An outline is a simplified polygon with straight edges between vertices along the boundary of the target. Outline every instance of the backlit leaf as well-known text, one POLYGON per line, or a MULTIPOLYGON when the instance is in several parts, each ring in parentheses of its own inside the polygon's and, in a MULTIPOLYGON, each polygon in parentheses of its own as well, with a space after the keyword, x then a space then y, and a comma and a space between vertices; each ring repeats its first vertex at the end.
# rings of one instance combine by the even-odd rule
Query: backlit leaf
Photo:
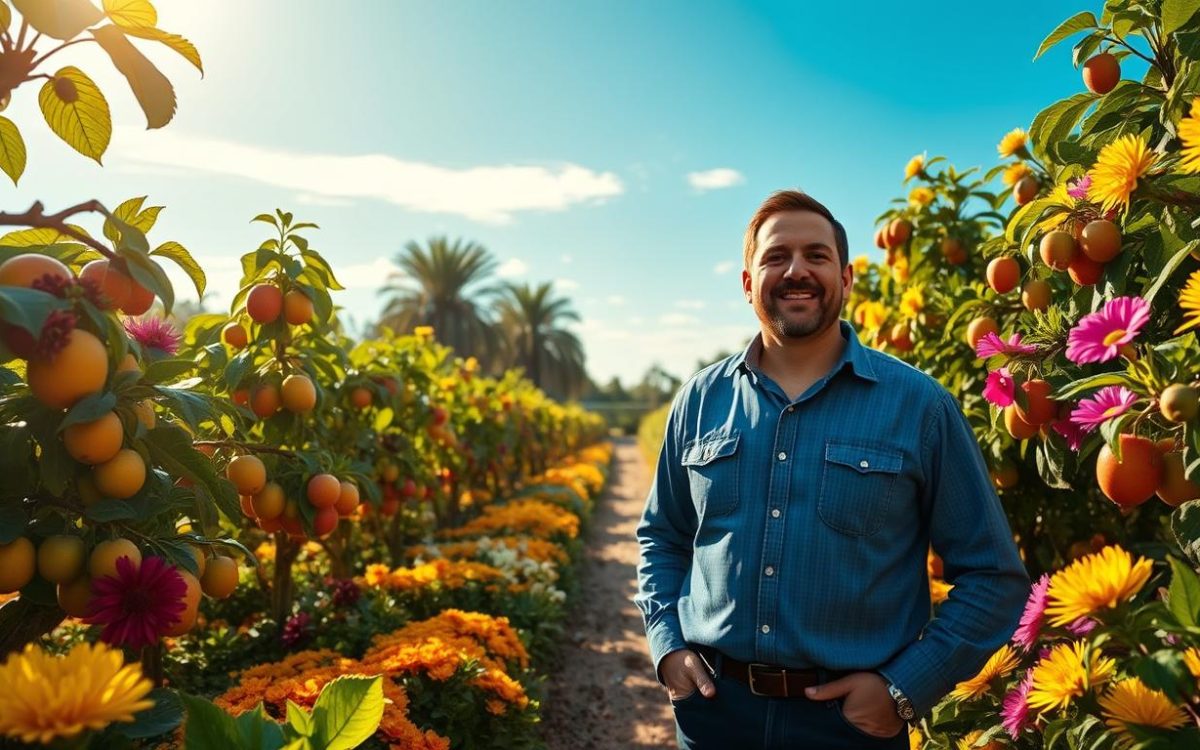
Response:
POLYGON ((15 186, 23 173, 26 165, 26 148, 18 127, 9 119, 0 116, 0 167, 13 181, 15 186))
POLYGON ((149 254, 153 256, 165 257, 171 260, 181 267, 191 280, 196 289, 198 296, 203 296, 206 286, 206 275, 202 268, 191 255, 179 242, 169 241, 160 245, 149 254))
POLYGON ((39 33, 61 40, 71 39, 86 29, 102 20, 105 15, 88 0, 12 0, 14 6, 27 22, 39 33))
POLYGON ((159 42, 167 46, 182 56, 198 69, 203 74, 203 67, 200 55, 195 46, 185 38, 179 35, 170 33, 157 28, 141 27, 126 27, 125 31, 128 35, 159 42))
POLYGON ((147 127, 151 129, 163 127, 172 120, 176 107, 176 99, 173 87, 168 79, 138 50, 129 41, 120 27, 107 25, 92 30, 92 34, 111 59, 118 70, 125 76, 147 119, 147 127))
POLYGON ((103 7, 110 20, 123 27, 153 27, 157 25, 157 12, 153 5, 147 0, 104 0, 103 7))
POLYGON ((77 68, 68 66, 59 70, 52 80, 46 82, 39 94, 39 103, 44 117, 53 132, 73 148, 99 163, 111 139, 112 129, 111 114, 106 100, 93 81, 77 68))

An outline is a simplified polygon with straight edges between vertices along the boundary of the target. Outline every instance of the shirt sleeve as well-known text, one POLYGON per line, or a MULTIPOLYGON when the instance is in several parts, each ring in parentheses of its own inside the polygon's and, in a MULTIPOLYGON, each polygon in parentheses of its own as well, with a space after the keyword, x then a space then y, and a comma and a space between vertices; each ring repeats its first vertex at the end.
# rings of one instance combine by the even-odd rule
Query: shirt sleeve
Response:
POLYGON ((653 480, 636 533, 640 548, 638 571, 638 591, 634 599, 643 616, 650 652, 658 679, 662 681, 659 669, 662 660, 667 654, 686 647, 678 615, 678 601, 692 561, 692 540, 696 526, 696 518, 687 473, 681 461, 685 391, 681 391, 671 408, 653 480))
POLYGON ((931 545, 943 561, 946 580, 953 588, 919 638, 878 671, 908 697, 918 715, 924 715, 959 682, 974 676, 992 654, 1011 637, 1018 623, 1030 586, 1029 577, 1019 556, 1006 515, 994 488, 974 434, 954 398, 944 391, 927 419, 922 440, 926 465, 927 486, 924 493, 931 545))

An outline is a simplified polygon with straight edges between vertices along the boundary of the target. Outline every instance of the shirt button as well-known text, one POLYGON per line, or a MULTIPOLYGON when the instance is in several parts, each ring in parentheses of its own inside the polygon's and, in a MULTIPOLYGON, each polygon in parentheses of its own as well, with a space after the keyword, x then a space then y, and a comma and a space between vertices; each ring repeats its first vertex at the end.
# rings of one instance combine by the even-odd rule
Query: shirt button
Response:
POLYGON ((782 461, 786 460, 787 455, 786 454, 786 453, 782 451, 778 453, 778 460, 782 461))
POLYGON ((771 514, 773 518, 779 518, 781 514, 780 510, 778 509, 772 509, 771 514))
POLYGON ((859 466, 864 469, 869 467, 869 463, 867 460, 861 460, 859 466))
POLYGON ((767 635, 770 631, 770 626, 765 624, 761 626, 761 632, 767 635))
POLYGON ((787 412, 791 413, 794 412, 795 408, 794 406, 790 406, 788 407, 787 408, 787 412))
POLYGON ((773 576, 774 572, 774 568, 771 566, 767 566, 764 572, 767 577, 773 576))

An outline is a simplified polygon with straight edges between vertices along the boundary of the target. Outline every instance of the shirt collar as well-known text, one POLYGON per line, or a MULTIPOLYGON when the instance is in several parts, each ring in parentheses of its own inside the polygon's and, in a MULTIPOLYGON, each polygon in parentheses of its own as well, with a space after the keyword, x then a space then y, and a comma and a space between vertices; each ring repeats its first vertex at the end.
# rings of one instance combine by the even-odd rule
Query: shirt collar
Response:
MULTIPOLYGON (((839 326, 842 336, 847 342, 840 359, 833 369, 835 373, 848 364, 856 375, 865 380, 876 383, 878 379, 867 348, 862 345, 855 331, 847 320, 839 320, 839 326)), ((756 378, 763 347, 761 332, 759 332, 751 340, 742 352, 734 361, 730 373, 742 371, 756 378)))

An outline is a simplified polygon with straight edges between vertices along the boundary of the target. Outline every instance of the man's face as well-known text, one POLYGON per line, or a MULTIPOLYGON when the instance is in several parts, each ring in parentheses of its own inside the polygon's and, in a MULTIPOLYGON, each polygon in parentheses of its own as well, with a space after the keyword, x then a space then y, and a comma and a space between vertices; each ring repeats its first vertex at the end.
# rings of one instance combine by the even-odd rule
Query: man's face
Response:
POLYGON ((766 220, 757 233, 755 253, 742 275, 744 291, 758 318, 782 338, 800 338, 821 332, 837 322, 852 280, 851 266, 842 268, 837 251, 833 227, 827 219, 814 212, 798 210, 774 214, 766 220))

